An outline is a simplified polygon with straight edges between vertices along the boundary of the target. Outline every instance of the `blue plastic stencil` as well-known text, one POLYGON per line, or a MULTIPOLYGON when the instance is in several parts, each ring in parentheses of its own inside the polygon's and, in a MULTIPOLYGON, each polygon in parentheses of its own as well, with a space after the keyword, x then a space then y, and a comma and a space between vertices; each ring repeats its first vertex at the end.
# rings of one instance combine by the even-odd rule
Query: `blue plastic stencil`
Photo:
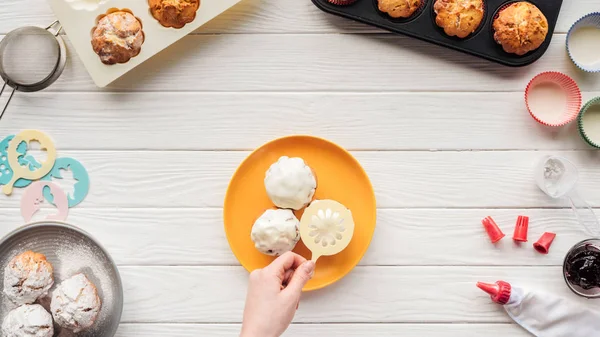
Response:
MULTIPOLYGON (((0 142, 0 185, 6 185, 12 179, 13 171, 8 162, 7 150, 10 142, 16 135, 9 135, 0 142)), ((33 171, 42 165, 29 155, 25 156, 27 149, 27 142, 22 142, 17 148, 18 153, 23 154, 18 159, 19 163, 24 166, 28 166, 31 171, 33 171)), ((14 187, 21 188, 29 186, 32 182, 32 181, 24 179, 20 179, 15 183, 14 187)))
MULTIPOLYGON (((78 161, 72 158, 57 158, 55 164, 50 172, 40 180, 50 181, 52 178, 57 179, 63 179, 61 170, 70 170, 73 175, 73 179, 77 181, 74 185, 74 190, 73 195, 69 194, 67 195, 68 199, 68 206, 73 207, 81 203, 88 194, 90 186, 90 181, 88 173, 84 166, 78 161)), ((44 196, 50 203, 54 204, 53 196, 48 189, 44 189, 43 192, 44 196)))

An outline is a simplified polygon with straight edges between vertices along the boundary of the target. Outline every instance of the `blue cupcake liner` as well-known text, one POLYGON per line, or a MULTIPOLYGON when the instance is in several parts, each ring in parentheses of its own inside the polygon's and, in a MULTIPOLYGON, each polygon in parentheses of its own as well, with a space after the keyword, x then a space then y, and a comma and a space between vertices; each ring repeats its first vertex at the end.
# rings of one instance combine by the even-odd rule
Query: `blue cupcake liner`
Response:
POLYGON ((566 46, 569 56, 574 64, 581 70, 590 73, 595 73, 600 72, 600 62, 594 67, 585 66, 577 62, 577 61, 573 56, 569 48, 569 42, 573 32, 577 31, 579 29, 587 27, 595 27, 600 29, 600 12, 593 12, 584 16, 575 22, 571 27, 568 32, 566 40, 566 46))

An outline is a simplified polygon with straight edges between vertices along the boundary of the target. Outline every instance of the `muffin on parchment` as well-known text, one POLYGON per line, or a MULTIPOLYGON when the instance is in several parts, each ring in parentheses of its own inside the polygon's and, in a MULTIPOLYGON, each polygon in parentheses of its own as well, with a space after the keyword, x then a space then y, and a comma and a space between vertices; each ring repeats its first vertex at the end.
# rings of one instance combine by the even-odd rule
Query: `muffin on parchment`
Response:
POLYGON ((14 257, 5 268, 4 273, 4 294, 13 302, 18 305, 34 303, 38 298, 47 295, 49 290, 54 284, 53 271, 53 266, 46 260, 46 256, 42 254, 29 251, 27 251, 14 257))
POLYGON ((534 5, 528 2, 516 2, 500 10, 497 18, 493 21, 494 38, 498 44, 500 44, 507 53, 512 53, 518 55, 523 55, 531 51, 538 49, 544 42, 548 33, 549 28, 547 19, 541 11, 534 5))
POLYGON ((450 36, 455 36, 459 38, 465 38, 477 30, 481 24, 484 18, 485 10, 483 0, 437 0, 434 5, 434 10, 436 14, 436 23, 439 27, 443 28, 445 33, 450 36))
POLYGON ((195 19, 197 11, 200 6, 200 0, 149 0, 150 11, 153 17, 164 27, 181 28, 195 19))
POLYGON ((96 286, 83 274, 77 274, 63 281, 52 293, 51 308, 52 315, 56 323, 62 327, 71 330, 76 333, 87 329, 93 326, 99 314, 101 307, 101 301, 98 295, 96 286))
POLYGON ((100 19, 92 34, 92 46, 94 51, 99 56, 102 63, 109 65, 113 65, 119 63, 125 63, 140 53, 142 45, 145 39, 141 23, 132 13, 125 11, 117 11, 106 15, 100 19))
POLYGON ((32 305, 23 305, 9 312, 3 321, 1 330, 2 332, 1 336, 6 337, 52 337, 54 334, 54 329, 52 317, 42 306, 38 304, 32 305))
POLYGON ((379 10, 385 13, 394 18, 408 18, 412 16, 417 10, 421 8, 424 0, 378 0, 378 6, 379 10))

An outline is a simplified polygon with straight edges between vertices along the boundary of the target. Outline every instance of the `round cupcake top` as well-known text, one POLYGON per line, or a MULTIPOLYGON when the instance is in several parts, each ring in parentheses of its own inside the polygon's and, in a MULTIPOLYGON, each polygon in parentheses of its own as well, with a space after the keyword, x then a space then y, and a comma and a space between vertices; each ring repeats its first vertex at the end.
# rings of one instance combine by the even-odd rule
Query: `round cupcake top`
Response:
POLYGON ((378 0, 378 6, 379 10, 386 13, 390 16, 394 18, 408 18, 414 14, 422 5, 422 0, 378 0))
POLYGON ((9 312, 5 318, 2 325, 2 336, 7 337, 22 337, 26 336, 31 337, 51 337, 54 335, 54 331, 52 317, 42 306, 38 304, 32 305, 23 305, 9 312))
POLYGON ((45 255, 29 251, 18 255, 11 260, 5 268, 4 275, 4 292, 8 298, 16 304, 30 304, 35 302, 39 298, 46 295, 54 283, 53 274, 53 267, 46 259, 45 255))
POLYGON ((123 11, 118 11, 109 14, 100 19, 92 34, 92 45, 93 49, 99 56, 102 63, 109 65, 128 62, 131 58, 136 56, 140 53, 142 45, 144 41, 144 35, 141 22, 131 13, 123 11))
POLYGON ((53 291, 51 305, 51 311, 56 323, 62 327, 71 330, 76 333, 84 330, 92 326, 97 318, 101 307, 101 301, 98 295, 95 285, 83 274, 77 274, 64 281, 53 291))
POLYGON ((299 221, 291 210, 287 209, 269 209, 262 214, 256 221, 253 226, 251 233, 252 240, 255 244, 256 249, 262 253, 268 255, 279 256, 289 251, 293 250, 300 238, 299 231, 299 221))
POLYGON ((196 18, 196 13, 200 6, 200 0, 149 0, 150 11, 154 18, 159 21, 160 24, 165 27, 182 28, 188 23, 192 22, 196 18))
POLYGON ((444 29, 445 33, 450 36, 455 36, 460 38, 464 38, 476 31, 483 21, 484 15, 484 7, 483 0, 437 0, 434 5, 434 10, 437 15, 436 18, 436 24, 444 29))
POLYGON ((516 2, 499 11, 497 18, 493 21, 494 38, 503 48, 508 53, 523 55, 540 47, 545 40, 548 33, 548 21, 542 12, 534 5, 528 2, 516 2))
POLYGON ((267 193, 276 207, 298 210, 304 208, 313 198, 317 185, 316 179, 310 167, 306 164, 302 158, 290 158, 284 155, 276 163, 272 164, 266 174, 264 181, 267 193))

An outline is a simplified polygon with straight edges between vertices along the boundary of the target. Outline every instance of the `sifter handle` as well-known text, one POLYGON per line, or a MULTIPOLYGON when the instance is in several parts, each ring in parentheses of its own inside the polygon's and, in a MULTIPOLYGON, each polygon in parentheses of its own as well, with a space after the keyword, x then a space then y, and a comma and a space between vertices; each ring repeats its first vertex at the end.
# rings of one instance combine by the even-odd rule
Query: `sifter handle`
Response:
POLYGON ((313 254, 311 260, 312 261, 316 263, 317 261, 317 260, 322 256, 314 253, 313 254))
MULTIPOLYGON (((1 113, 0 114, 0 121, 12 99, 14 94, 17 89, 17 87, 14 87, 1 113)), ((5 82, 0 91, 0 98, 2 95, 7 85, 7 82, 5 82)))

